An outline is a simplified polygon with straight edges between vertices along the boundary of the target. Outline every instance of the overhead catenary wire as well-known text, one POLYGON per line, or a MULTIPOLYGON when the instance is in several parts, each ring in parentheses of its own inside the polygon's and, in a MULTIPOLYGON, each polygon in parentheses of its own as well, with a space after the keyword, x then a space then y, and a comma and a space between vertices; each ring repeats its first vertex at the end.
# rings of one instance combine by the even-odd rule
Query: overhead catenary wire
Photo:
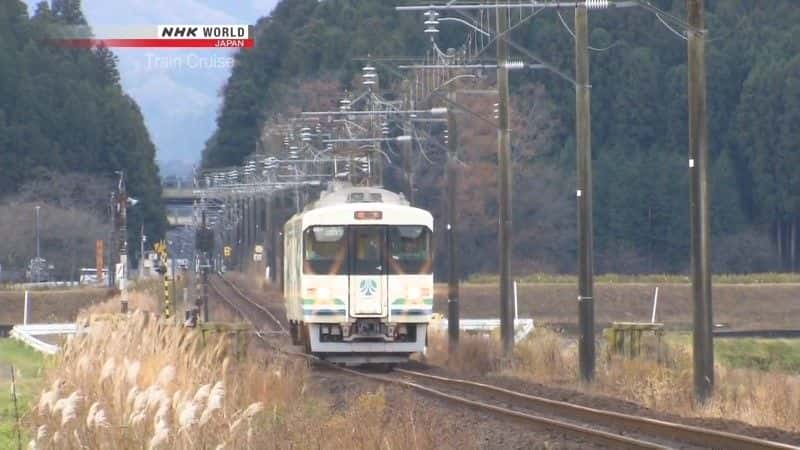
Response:
MULTIPOLYGON (((564 19, 559 9, 556 9, 557 17, 558 15, 559 20, 567 32, 572 38, 574 41, 575 35, 564 19)), ((622 41, 617 41, 604 48, 600 48, 589 46, 587 48, 592 51, 600 52, 604 52, 622 44, 622 41)))
POLYGON ((680 38, 685 41, 689 39, 682 33, 676 30, 672 27, 665 21, 662 18, 660 14, 655 14, 655 15, 662 24, 669 30, 674 34, 680 38))

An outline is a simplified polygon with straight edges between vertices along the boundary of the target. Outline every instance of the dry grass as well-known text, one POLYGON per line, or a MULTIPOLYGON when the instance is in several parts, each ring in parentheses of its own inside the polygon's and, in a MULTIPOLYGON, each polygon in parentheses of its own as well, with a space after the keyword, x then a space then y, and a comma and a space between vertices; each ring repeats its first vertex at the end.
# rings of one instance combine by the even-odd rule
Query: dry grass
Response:
MULTIPOLYGON (((132 291, 128 293, 129 310, 136 310, 153 313, 159 313, 160 307, 160 302, 146 292, 132 291)), ((94 304, 81 311, 80 316, 88 316, 100 314, 112 314, 120 312, 120 307, 121 298, 117 296, 101 303, 94 304)))
POLYGON ((462 334, 455 351, 450 353, 447 332, 434 331, 429 334, 427 350, 424 359, 431 364, 442 366, 458 372, 473 375, 483 375, 497 370, 500 366, 500 359, 501 353, 498 341, 494 336, 489 336, 462 334))
POLYGON ((713 400, 704 406, 696 406, 693 401, 692 361, 691 348, 687 342, 678 342, 662 345, 659 359, 655 344, 644 341, 642 358, 630 359, 608 354, 605 347, 600 347, 595 383, 586 386, 578 380, 577 346, 576 341, 544 328, 539 328, 525 340, 516 345, 513 360, 501 362, 498 340, 496 334, 489 338, 473 337, 463 340, 454 357, 448 357, 446 335, 433 334, 429 342, 428 361, 467 374, 487 374, 492 373, 628 400, 656 410, 687 416, 732 419, 759 426, 768 426, 793 431, 800 431, 800 377, 795 374, 732 368, 716 364, 716 389, 713 400))
POLYGON ((148 313, 137 311, 128 320, 117 316, 93 322, 87 334, 77 336, 67 343, 46 375, 47 386, 27 418, 33 438, 29 445, 31 449, 113 448, 118 449, 175 449, 370 448, 437 448, 459 440, 433 417, 411 404, 389 405, 384 391, 359 395, 337 413, 325 397, 314 393, 309 379, 310 373, 305 361, 272 357, 239 361, 231 355, 233 347, 228 336, 208 334, 203 338, 200 332, 167 324, 148 313))

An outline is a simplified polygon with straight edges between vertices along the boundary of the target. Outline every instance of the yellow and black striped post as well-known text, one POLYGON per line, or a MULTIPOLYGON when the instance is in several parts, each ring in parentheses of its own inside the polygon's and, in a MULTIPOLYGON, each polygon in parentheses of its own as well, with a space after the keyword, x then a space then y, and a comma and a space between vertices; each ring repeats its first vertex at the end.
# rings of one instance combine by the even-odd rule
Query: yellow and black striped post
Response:
POLYGON ((164 313, 166 318, 170 318, 171 313, 170 306, 170 289, 169 276, 166 274, 164 274, 163 282, 164 290, 164 313))

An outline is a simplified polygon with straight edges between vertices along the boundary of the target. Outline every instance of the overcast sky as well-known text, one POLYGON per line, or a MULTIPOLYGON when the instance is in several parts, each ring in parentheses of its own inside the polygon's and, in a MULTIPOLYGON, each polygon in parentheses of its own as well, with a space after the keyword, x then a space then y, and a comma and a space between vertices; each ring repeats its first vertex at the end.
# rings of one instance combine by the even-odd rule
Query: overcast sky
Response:
MULTIPOLYGON (((123 89, 137 101, 145 117, 145 121, 158 151, 157 160, 162 161, 178 160, 198 161, 204 144, 214 130, 216 114, 221 102, 220 89, 230 74, 230 51, 208 50, 114 49, 120 60, 119 65, 123 89)), ((279 0, 83 0, 83 11, 90 25, 217 24, 253 24, 258 18, 269 14, 279 0)), ((40 0, 24 0, 32 7, 40 0)))

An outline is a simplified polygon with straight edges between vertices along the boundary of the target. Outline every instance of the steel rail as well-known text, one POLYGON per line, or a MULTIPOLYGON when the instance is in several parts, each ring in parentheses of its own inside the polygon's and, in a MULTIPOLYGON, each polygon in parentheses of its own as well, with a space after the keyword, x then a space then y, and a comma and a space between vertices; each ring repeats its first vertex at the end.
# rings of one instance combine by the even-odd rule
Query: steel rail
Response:
POLYGON ((531 395, 483 383, 434 375, 403 369, 395 369, 396 372, 413 377, 426 379, 451 385, 476 389, 492 395, 499 395, 512 400, 523 401, 533 408, 546 409, 563 415, 599 425, 619 427, 671 441, 679 440, 680 443, 696 445, 712 448, 735 448, 739 450, 774 449, 799 449, 796 446, 722 431, 699 427, 593 408, 531 395))
MULTIPOLYGON (((273 323, 277 325, 278 330, 274 330, 274 333, 284 334, 288 335, 289 334, 285 327, 277 318, 274 314, 264 307, 251 299, 243 293, 231 282, 221 275, 217 275, 224 283, 227 286, 241 298, 253 307, 266 314, 273 323)), ((223 293, 211 281, 210 285, 215 292, 228 303, 244 318, 249 318, 249 316, 232 302, 230 298, 223 293)))

